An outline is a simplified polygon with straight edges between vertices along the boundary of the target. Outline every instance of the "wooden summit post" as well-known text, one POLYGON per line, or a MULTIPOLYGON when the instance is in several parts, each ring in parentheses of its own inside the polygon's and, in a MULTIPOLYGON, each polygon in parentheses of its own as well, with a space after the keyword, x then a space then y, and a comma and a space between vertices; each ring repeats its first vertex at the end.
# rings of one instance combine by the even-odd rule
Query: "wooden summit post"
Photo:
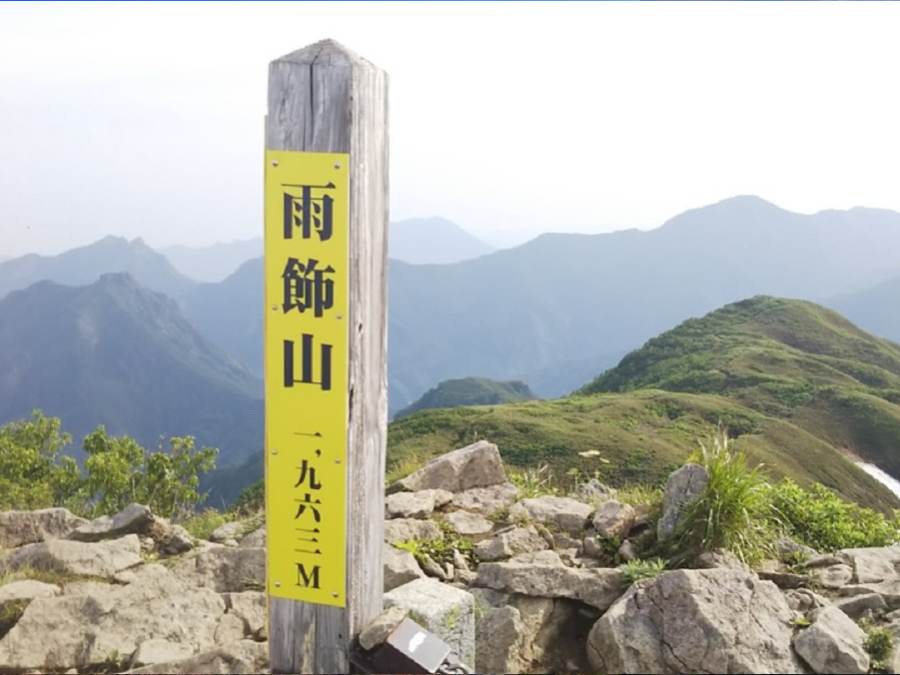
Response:
POLYGON ((268 538, 267 582, 271 668, 274 673, 349 673, 350 646, 362 628, 382 611, 383 581, 384 478, 387 416, 387 316, 386 279, 388 196, 387 74, 332 40, 324 40, 270 62, 266 127, 266 487, 268 538))

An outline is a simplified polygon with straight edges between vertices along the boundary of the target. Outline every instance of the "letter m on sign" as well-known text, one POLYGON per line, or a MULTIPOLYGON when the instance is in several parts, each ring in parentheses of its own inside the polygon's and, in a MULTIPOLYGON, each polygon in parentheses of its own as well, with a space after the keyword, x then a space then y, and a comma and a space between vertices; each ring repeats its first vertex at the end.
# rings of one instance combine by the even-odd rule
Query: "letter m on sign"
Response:
POLYGON ((302 563, 296 563, 297 569, 297 585, 307 588, 311 587, 317 589, 319 588, 319 565, 313 565, 311 573, 307 571, 305 565, 302 563))

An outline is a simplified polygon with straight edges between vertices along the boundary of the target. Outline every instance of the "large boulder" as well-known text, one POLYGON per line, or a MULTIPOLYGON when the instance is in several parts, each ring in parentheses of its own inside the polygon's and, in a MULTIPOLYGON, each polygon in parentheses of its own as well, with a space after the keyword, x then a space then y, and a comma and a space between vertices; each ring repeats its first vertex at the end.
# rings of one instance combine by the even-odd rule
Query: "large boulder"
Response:
POLYGON ((154 521, 154 517, 149 507, 134 503, 112 516, 104 515, 82 525, 71 532, 68 538, 78 541, 91 542, 119 538, 128 534, 140 534, 148 530, 154 521))
POLYGON ((483 563, 479 565, 475 585, 502 591, 537 597, 574 599, 604 611, 625 591, 626 585, 623 573, 619 569, 596 568, 576 568, 564 566, 558 555, 551 551, 544 551, 539 554, 515 558, 507 562, 483 563))
POLYGON ((437 489, 429 489, 415 492, 400 492, 388 495, 385 500, 385 518, 429 518, 435 509, 444 506, 453 499, 453 494, 447 490, 437 489))
POLYGON ((626 537, 634 524, 636 513, 632 506, 611 499, 600 504, 592 517, 592 524, 595 531, 602 537, 622 539, 626 537))
POLYGON ((488 516, 492 516, 508 508, 518 499, 519 489, 511 483, 502 483, 496 485, 472 488, 453 495, 452 506, 459 509, 478 512, 488 516))
POLYGON ((50 508, 34 511, 14 511, 0 512, 0 548, 14 548, 33 543, 38 543, 46 540, 65 538, 73 531, 88 522, 84 519, 76 516, 64 508, 50 508))
POLYGON ((589 518, 594 511, 593 507, 567 497, 552 496, 548 495, 534 498, 526 498, 515 504, 510 510, 510 516, 515 520, 537 521, 546 525, 551 525, 575 535, 579 535, 583 533, 589 518))
POLYGON ((60 587, 56 585, 33 580, 18 580, 0 586, 0 609, 5 604, 9 602, 30 601, 38 597, 53 597, 59 595, 61 591, 60 587))
POLYGON ((398 549, 389 545, 385 545, 383 550, 384 570, 384 588, 385 592, 419 578, 423 578, 425 575, 412 553, 398 549))
POLYGON ((142 641, 149 639, 165 640, 183 645, 193 654, 213 648, 215 631, 226 610, 225 600, 210 589, 198 588, 161 565, 147 565, 136 576, 132 583, 122 586, 95 587, 90 595, 66 595, 58 597, 38 597, 32 600, 16 624, 0 642, 0 664, 12 670, 65 670, 69 668, 90 669, 108 663, 113 657, 127 663, 142 641))
POLYGON ((680 523, 686 507, 698 498, 706 488, 709 478, 707 470, 701 465, 688 463, 670 474, 667 480, 664 494, 662 515, 657 524, 657 536, 659 541, 663 541, 671 537, 680 523))
POLYGON ((519 554, 547 549, 549 545, 533 526, 518 527, 499 533, 491 539, 483 541, 477 544, 474 550, 476 557, 483 561, 494 561, 512 557, 519 554))
POLYGON ((486 441, 478 442, 435 458, 414 473, 399 481, 399 486, 404 490, 413 492, 426 489, 441 489, 457 492, 482 487, 505 483, 507 479, 501 458, 497 446, 486 441))
POLYGON ((870 659, 864 648, 865 634, 843 611, 832 605, 814 611, 811 616, 813 622, 809 627, 799 631, 793 641, 794 649, 815 673, 867 673, 870 665, 870 659))
POLYGON ((119 573, 142 563, 140 543, 137 535, 131 534, 117 539, 93 543, 54 539, 39 543, 30 544, 14 550, 0 561, 0 571, 33 568, 77 576, 87 576, 105 578, 113 578, 119 573))
POLYGON ((189 579, 198 586, 211 588, 220 593, 254 590, 263 590, 265 582, 266 549, 262 548, 213 546, 181 562, 177 569, 178 573, 189 579))
POLYGON ((475 622, 474 599, 471 593, 440 582, 430 578, 425 578, 412 581, 392 590, 384 595, 384 609, 399 607, 409 611, 409 617, 445 641, 454 651, 464 664, 472 667, 475 659, 475 622))
POLYGON ((443 534, 438 525, 429 520, 407 519, 398 518, 384 522, 384 542, 391 544, 396 544, 401 542, 414 540, 423 541, 439 540, 443 538, 443 534))
POLYGON ((593 670, 611 673, 795 673, 804 671, 791 648, 793 614, 777 586, 745 571, 721 568, 698 570, 679 570, 664 573, 654 579, 636 583, 595 624, 588 637, 588 656, 593 670))
POLYGON ((453 531, 460 535, 476 537, 490 533, 493 528, 493 523, 481 515, 467 511, 460 510, 452 512, 446 515, 446 522, 453 531))

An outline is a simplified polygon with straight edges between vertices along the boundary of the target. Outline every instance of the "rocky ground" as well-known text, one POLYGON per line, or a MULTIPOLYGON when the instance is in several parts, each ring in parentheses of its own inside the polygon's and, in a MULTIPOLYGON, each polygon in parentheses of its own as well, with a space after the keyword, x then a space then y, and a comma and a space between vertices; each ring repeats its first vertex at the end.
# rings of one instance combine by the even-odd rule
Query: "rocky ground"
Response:
MULTIPOLYGON (((527 496, 509 482, 495 445, 482 441, 438 458, 391 488, 385 500, 385 613, 360 636, 361 647, 374 650, 405 615, 443 637, 462 661, 479 672, 762 673, 776 672, 865 673, 878 666, 890 670, 900 663, 872 664, 863 627, 882 626, 892 635, 900 634, 900 547, 848 550, 823 555, 787 541, 779 542, 783 560, 769 560, 753 571, 725 553, 704 554, 691 569, 676 569, 633 582, 633 574, 616 563, 633 558, 645 539, 670 536, 685 504, 704 487, 704 469, 688 464, 670 477, 661 514, 616 500, 616 492, 594 481, 583 485, 571 496, 527 496)), ((0 513, 0 673, 46 672, 231 673, 264 672, 267 667, 265 603, 265 532, 250 521, 224 525, 207 540, 198 540, 137 504, 114 516, 85 522, 63 509, 0 513)))

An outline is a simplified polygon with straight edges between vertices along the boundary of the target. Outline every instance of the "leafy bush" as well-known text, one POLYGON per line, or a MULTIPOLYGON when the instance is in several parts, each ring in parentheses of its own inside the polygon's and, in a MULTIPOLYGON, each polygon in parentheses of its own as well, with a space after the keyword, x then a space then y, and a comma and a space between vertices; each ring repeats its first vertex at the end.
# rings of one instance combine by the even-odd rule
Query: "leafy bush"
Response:
POLYGON ((700 451, 691 458, 705 467, 709 475, 707 486, 701 495, 686 507, 682 520, 672 539, 671 555, 674 562, 684 562, 701 552, 722 548, 733 553, 742 561, 749 564, 759 561, 771 546, 773 514, 767 483, 759 467, 749 468, 744 454, 734 450, 726 431, 720 426, 709 448, 701 442, 700 451))
POLYGON ((619 567, 628 583, 633 583, 641 579, 654 578, 664 571, 666 566, 665 561, 659 558, 645 560, 633 560, 625 563, 619 567))
POLYGON ((226 514, 211 508, 209 508, 190 517, 184 521, 183 525, 188 532, 195 538, 208 540, 212 533, 219 527, 225 524, 231 520, 226 514))
POLYGON ((866 639, 864 643, 864 648, 871 658, 870 670, 874 672, 886 672, 890 666, 894 649, 892 632, 887 628, 882 626, 876 626, 870 622, 860 624, 866 634, 866 639))
POLYGON ((246 488, 241 492, 230 509, 239 516, 253 514, 264 510, 265 506, 265 488, 263 480, 260 480, 246 488))
POLYGON ((102 425, 87 436, 83 444, 86 458, 81 469, 73 458, 61 454, 71 440, 71 436, 60 431, 61 421, 35 410, 30 419, 12 422, 0 427, 0 510, 21 509, 25 510, 64 505, 79 515, 90 517, 115 513, 134 501, 148 505, 159 515, 180 519, 189 515, 203 497, 199 492, 199 476, 214 467, 217 450, 210 448, 196 449, 193 437, 171 437, 168 448, 150 452, 128 436, 110 437, 102 425))
POLYGON ((831 551, 844 548, 886 546, 900 541, 900 522, 896 513, 891 519, 880 513, 845 500, 821 484, 815 484, 806 490, 788 478, 769 488, 769 495, 779 522, 790 536, 819 551, 831 551))

